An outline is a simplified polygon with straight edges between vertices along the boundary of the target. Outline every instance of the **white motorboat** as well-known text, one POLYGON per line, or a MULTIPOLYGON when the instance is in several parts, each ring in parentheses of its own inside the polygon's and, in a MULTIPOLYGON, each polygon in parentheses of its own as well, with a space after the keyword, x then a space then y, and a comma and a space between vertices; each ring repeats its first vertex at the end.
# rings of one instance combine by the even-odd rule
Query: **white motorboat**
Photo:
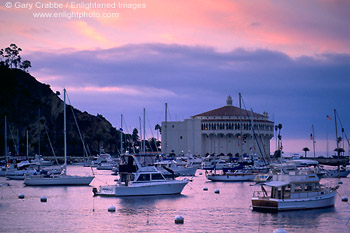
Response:
POLYGON ((233 170, 231 171, 224 172, 217 174, 215 172, 213 173, 206 173, 206 177, 208 180, 215 181, 253 181, 257 174, 258 173, 253 173, 248 171, 240 170, 233 170))
POLYGON ((158 171, 160 171, 163 175, 168 176, 174 174, 172 175, 179 176, 195 176, 196 170, 197 172, 197 167, 190 166, 192 165, 190 164, 183 165, 178 165, 178 163, 176 161, 172 160, 162 160, 164 161, 154 163, 154 164, 158 171))
POLYGON ((307 209, 322 208, 334 206, 336 193, 338 186, 332 187, 325 187, 319 183, 319 177, 315 174, 302 173, 297 171, 286 174, 279 174, 273 175, 273 180, 262 184, 261 187, 261 191, 255 191, 252 198, 252 202, 253 210, 268 211, 304 210, 307 209))
POLYGON ((99 189, 93 188, 94 195, 107 196, 115 196, 119 197, 126 196, 136 196, 155 195, 159 195, 180 194, 185 186, 189 181, 188 179, 178 180, 169 180, 165 179, 163 175, 153 166, 148 166, 142 167, 138 160, 133 156, 128 156, 128 165, 120 165, 119 170, 120 178, 116 184, 104 186, 100 186, 99 189))
POLYGON ((202 169, 205 170, 221 170, 224 168, 228 168, 232 165, 231 164, 226 162, 225 160, 219 159, 212 155, 208 155, 207 157, 203 159, 201 166, 202 169))
POLYGON ((92 181, 94 178, 94 176, 77 176, 67 175, 67 157, 66 136, 66 91, 64 88, 64 153, 65 161, 63 174, 57 175, 51 174, 53 175, 46 176, 48 175, 32 176, 26 176, 24 180, 24 184, 28 186, 45 186, 66 185, 89 185, 92 181))

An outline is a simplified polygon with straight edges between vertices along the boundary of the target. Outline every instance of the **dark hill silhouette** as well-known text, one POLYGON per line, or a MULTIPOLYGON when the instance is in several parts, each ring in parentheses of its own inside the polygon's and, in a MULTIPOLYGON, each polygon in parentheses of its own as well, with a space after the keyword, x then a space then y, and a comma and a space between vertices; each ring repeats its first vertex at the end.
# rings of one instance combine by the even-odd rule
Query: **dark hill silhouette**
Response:
MULTIPOLYGON (((8 148, 12 155, 16 153, 15 147, 18 129, 20 142, 19 151, 20 155, 26 155, 26 130, 28 130, 29 138, 29 155, 33 155, 38 153, 38 125, 39 107, 40 109, 40 153, 44 156, 53 156, 49 143, 45 128, 46 127, 56 155, 63 156, 63 101, 51 90, 49 85, 40 83, 31 75, 19 69, 11 69, 4 66, 0 66, 0 155, 4 155, 4 119, 6 114, 8 125, 8 148)), ((117 153, 120 146, 120 133, 101 115, 94 116, 84 112, 74 109, 74 113, 76 117, 81 131, 87 145, 92 155, 96 155, 99 151, 99 148, 103 146, 105 151, 113 154, 117 153)), ((72 113, 71 106, 67 105, 67 151, 68 155, 83 155, 83 147, 72 113)))

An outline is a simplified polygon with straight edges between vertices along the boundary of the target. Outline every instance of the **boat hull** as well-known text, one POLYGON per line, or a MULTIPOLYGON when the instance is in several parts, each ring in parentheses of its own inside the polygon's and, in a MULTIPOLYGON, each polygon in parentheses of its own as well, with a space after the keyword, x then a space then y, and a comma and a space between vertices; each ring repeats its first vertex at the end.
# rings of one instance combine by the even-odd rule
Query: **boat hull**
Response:
POLYGON ((339 170, 341 171, 335 170, 326 170, 326 173, 322 176, 325 178, 346 178, 350 173, 350 171, 348 170, 339 170))
POLYGON ((276 212, 281 211, 300 210, 313 209, 331 207, 335 205, 335 200, 336 192, 333 192, 322 195, 315 196, 311 198, 289 199, 276 199, 264 197, 265 198, 252 198, 252 202, 253 210, 259 211, 276 212))
MULTIPOLYGON (((197 169, 196 167, 192 167, 188 168, 174 168, 176 169, 171 168, 169 169, 173 170, 175 176, 195 176, 197 169)), ((164 175, 167 176, 172 175, 171 173, 167 171, 163 168, 159 168, 158 170, 164 175)))
POLYGON ((45 186, 66 185, 89 185, 92 181, 94 178, 94 176, 54 176, 52 177, 26 177, 24 181, 24 184, 28 186, 45 186))
POLYGON ((253 181, 256 176, 256 174, 240 174, 220 175, 214 174, 212 175, 208 175, 205 177, 209 180, 214 181, 225 181, 229 182, 240 181, 253 181))
POLYGON ((101 186, 97 195, 104 196, 114 196, 118 197, 127 196, 138 196, 159 195, 163 195, 180 194, 185 186, 189 181, 175 181, 170 183, 168 182, 157 182, 149 184, 141 184, 143 183, 137 184, 130 184, 129 186, 117 185, 101 186))

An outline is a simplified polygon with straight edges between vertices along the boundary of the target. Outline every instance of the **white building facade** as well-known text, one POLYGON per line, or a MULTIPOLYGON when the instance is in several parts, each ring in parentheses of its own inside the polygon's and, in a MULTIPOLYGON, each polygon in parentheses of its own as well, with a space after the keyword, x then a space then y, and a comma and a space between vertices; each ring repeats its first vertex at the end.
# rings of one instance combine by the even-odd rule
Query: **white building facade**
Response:
POLYGON ((268 113, 259 114, 257 113, 252 113, 232 105, 232 99, 229 95, 226 102, 226 106, 219 108, 193 116, 189 119, 182 121, 172 121, 162 122, 162 153, 166 154, 171 153, 179 154, 186 153, 204 156, 210 154, 214 154, 224 156, 233 156, 256 153, 257 154, 270 155, 270 141, 274 134, 274 123, 268 120, 268 113))

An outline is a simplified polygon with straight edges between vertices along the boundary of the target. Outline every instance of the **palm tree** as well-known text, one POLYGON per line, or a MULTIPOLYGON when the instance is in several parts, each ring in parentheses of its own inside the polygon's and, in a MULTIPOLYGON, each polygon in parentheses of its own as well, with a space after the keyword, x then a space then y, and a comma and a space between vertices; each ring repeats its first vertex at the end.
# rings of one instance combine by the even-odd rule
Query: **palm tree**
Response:
POLYGON ((157 132, 157 140, 159 140, 159 136, 158 133, 161 133, 161 126, 158 124, 155 125, 155 129, 157 132))
POLYGON ((307 156, 307 152, 311 150, 307 147, 304 147, 303 150, 305 153, 305 159, 307 156))

